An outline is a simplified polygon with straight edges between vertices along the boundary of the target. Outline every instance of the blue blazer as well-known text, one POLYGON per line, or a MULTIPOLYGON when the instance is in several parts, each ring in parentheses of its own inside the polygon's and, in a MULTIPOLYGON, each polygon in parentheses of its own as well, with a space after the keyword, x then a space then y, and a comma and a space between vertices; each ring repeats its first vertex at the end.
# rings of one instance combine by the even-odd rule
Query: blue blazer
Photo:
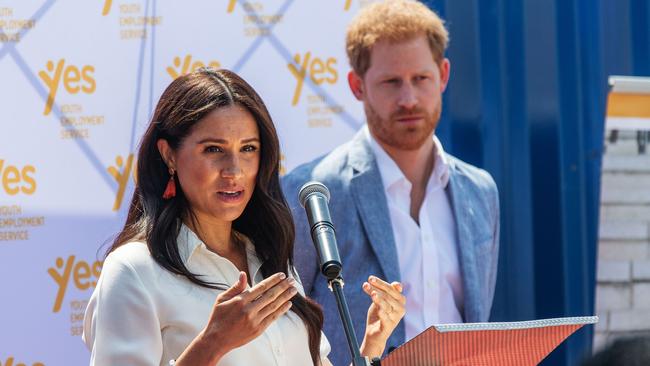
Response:
MULTIPOLYGON (((336 231, 340 254, 343 265, 344 290, 359 343, 363 340, 367 310, 371 301, 360 287, 371 273, 387 281, 401 281, 396 247, 382 181, 374 155, 361 130, 352 140, 320 158, 298 167, 282 178, 283 190, 293 214, 296 230, 294 254, 295 264, 307 295, 322 305, 325 318, 324 331, 333 349, 329 358, 335 366, 349 364, 351 358, 334 296, 329 290, 325 279, 319 272, 317 254, 311 240, 306 214, 298 201, 298 189, 309 180, 324 182, 331 192, 329 208, 336 231)), ((466 163, 447 154, 450 170, 450 180, 446 189, 454 214, 457 227, 458 253, 463 282, 464 302, 461 312, 465 322, 486 322, 489 316, 495 287, 499 241, 499 208, 497 187, 489 173, 466 163)), ((386 345, 386 351, 404 343, 404 325, 401 321, 386 345)))

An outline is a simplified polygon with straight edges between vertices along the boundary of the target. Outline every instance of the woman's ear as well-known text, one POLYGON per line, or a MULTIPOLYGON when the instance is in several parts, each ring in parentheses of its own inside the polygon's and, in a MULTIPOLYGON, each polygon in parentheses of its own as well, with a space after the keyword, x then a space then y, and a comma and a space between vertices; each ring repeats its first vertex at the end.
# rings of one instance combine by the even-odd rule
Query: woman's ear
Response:
POLYGON ((157 139, 157 147, 160 154, 164 162, 170 170, 176 170, 174 160, 173 151, 167 140, 163 139, 157 139))

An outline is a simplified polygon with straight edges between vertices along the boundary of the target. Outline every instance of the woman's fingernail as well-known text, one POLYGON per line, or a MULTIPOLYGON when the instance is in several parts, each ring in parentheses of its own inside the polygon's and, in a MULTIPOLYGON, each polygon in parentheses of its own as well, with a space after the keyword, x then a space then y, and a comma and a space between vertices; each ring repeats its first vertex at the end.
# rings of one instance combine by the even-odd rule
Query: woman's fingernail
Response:
POLYGON ((290 285, 294 285, 296 281, 295 280, 294 278, 290 278, 287 280, 290 285))

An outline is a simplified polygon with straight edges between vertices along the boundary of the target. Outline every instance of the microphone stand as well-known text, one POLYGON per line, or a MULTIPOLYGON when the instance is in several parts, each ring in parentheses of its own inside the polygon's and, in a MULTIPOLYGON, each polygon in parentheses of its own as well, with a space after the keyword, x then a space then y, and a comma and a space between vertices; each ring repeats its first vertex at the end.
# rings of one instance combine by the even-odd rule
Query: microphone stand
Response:
POLYGON ((349 310, 342 288, 344 284, 342 276, 339 275, 334 278, 328 278, 328 285, 330 290, 334 293, 337 303, 339 313, 344 329, 352 357, 352 366, 380 366, 380 358, 374 358, 371 362, 360 354, 359 344, 353 327, 349 310))
POLYGON ((301 187, 298 195, 301 206, 305 208, 310 226, 311 236, 318 253, 321 274, 327 279, 329 288, 335 296, 340 317, 343 324, 348 344, 352 357, 352 366, 380 366, 380 358, 374 358, 372 363, 365 357, 361 356, 359 346, 352 323, 349 311, 342 288, 344 284, 341 274, 342 270, 342 265, 337 247, 335 231, 331 219, 327 203, 329 202, 330 194, 326 186, 319 182, 312 181, 306 183, 301 187))

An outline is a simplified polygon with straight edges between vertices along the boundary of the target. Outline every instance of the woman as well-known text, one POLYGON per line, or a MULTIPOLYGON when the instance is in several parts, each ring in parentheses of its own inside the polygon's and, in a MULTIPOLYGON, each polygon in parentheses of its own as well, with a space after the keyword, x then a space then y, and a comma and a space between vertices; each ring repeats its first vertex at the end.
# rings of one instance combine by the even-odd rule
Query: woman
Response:
MULTIPOLYGON (((328 365, 329 344, 321 332, 323 318, 319 306, 304 297, 292 267, 294 229, 290 213, 279 186, 279 141, 267 109, 255 91, 234 73, 224 70, 202 69, 177 79, 164 91, 154 113, 153 120, 142 139, 138 157, 136 187, 125 226, 108 252, 100 279, 88 305, 84 322, 84 340, 92 352, 91 364, 96 365, 232 365, 328 365)), ((366 332, 361 348, 362 354, 372 357, 381 355, 388 337, 404 314, 404 300, 399 283, 389 284, 372 276, 362 289, 374 300, 368 311, 366 332)))

